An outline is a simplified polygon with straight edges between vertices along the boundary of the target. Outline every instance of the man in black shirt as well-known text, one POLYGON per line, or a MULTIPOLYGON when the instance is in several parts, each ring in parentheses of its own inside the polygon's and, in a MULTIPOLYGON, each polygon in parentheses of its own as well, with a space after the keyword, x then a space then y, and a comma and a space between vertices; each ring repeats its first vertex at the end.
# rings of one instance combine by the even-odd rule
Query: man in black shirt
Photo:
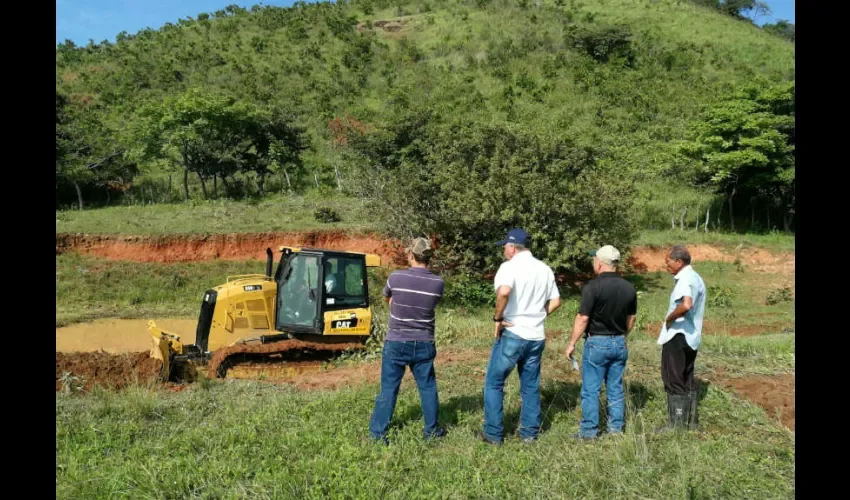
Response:
POLYGON ((628 356, 625 337, 632 329, 636 320, 637 296, 635 287, 615 272, 620 259, 620 252, 611 245, 606 245, 594 252, 594 271, 597 276, 583 287, 580 307, 574 323, 573 333, 566 351, 567 358, 571 359, 579 337, 586 336, 582 364, 582 419, 577 437, 581 439, 594 439, 598 433, 599 398, 602 382, 606 384, 608 407, 608 433, 612 434, 623 434, 625 399, 623 385, 623 374, 628 356))

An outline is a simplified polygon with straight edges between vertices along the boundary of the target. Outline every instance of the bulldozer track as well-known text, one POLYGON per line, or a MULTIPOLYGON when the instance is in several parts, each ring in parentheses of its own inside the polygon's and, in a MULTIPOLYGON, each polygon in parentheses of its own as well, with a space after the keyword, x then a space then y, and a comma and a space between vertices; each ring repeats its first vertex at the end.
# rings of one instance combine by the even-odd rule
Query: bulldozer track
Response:
POLYGON ((359 350, 365 347, 360 343, 348 343, 334 344, 303 341, 294 339, 264 344, 237 344, 216 351, 210 359, 207 371, 207 378, 220 378, 225 376, 227 370, 232 364, 231 358, 236 355, 247 354, 267 355, 295 351, 303 351, 342 352, 350 350, 359 350))

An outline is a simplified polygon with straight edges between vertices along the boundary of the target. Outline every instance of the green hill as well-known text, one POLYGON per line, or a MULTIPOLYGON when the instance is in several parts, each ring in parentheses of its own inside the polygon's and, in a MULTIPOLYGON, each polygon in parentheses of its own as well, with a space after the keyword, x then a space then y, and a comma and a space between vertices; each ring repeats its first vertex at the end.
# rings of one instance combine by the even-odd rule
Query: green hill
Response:
MULTIPOLYGON (((65 43, 56 50, 57 90, 73 105, 91 108, 116 143, 132 145, 143 107, 194 88, 223 93, 244 102, 287 110, 305 129, 311 148, 303 154, 304 166, 293 181, 298 189, 318 184, 335 185, 341 158, 332 126, 342 120, 375 128, 418 110, 428 110, 436 121, 518 126, 526 131, 557 137, 604 152, 602 162, 643 183, 645 193, 654 193, 658 175, 675 170, 672 143, 685 135, 689 123, 712 102, 741 85, 761 78, 776 82, 794 80, 795 45, 743 21, 682 0, 485 0, 405 1, 362 0, 337 3, 297 4, 291 8, 255 6, 249 10, 234 7, 133 34, 119 33, 116 42, 77 47, 65 43)), ((138 165, 146 178, 154 178, 170 166, 143 161, 138 165)), ((74 191, 58 185, 57 206, 76 200, 74 191)), ((671 223, 666 212, 654 222, 671 223)), ((282 176, 270 180, 280 186, 282 176)))

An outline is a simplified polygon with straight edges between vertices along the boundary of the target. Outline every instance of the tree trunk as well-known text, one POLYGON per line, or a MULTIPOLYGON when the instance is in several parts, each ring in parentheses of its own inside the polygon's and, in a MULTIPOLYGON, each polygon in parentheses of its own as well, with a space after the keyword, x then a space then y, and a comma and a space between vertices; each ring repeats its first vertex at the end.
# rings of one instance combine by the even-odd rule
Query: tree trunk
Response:
POLYGON ((217 200, 218 197, 217 182, 217 174, 215 174, 213 175, 214 187, 214 196, 217 200))
POLYGON ((671 214, 671 227, 674 231, 675 229, 675 216, 671 214))
POLYGON ((707 209, 706 214, 706 216, 704 228, 704 232, 706 233, 708 232, 710 216, 710 205, 707 209))
POLYGON ((207 190, 205 184, 205 180, 203 176, 200 172, 197 172, 197 175, 201 183, 203 197, 205 200, 208 199, 208 195, 207 190))
POLYGON ((264 185, 265 175, 263 174, 258 174, 257 177, 257 184, 260 196, 264 196, 264 185))
POLYGON ((687 210, 687 208, 684 208, 680 216, 680 229, 683 230, 684 230, 684 220, 687 210))
POLYGON ((733 233, 735 230, 735 226, 733 206, 733 200, 736 193, 736 189, 734 186, 729 196, 728 204, 729 206, 730 228, 733 233))
POLYGON ((766 212, 767 212, 767 217, 766 215, 767 223, 767 230, 769 231, 771 230, 770 211, 770 205, 768 204, 766 212))
POLYGON ((83 210, 83 200, 81 190, 77 182, 73 180, 74 187, 75 187, 78 199, 78 206, 79 210, 83 210))
POLYGON ((695 226, 695 231, 698 231, 699 229, 699 220, 700 208, 698 208, 696 212, 696 218, 695 216, 696 221, 695 226))
POLYGON ((185 199, 187 202, 189 199, 189 193, 188 182, 189 170, 186 168, 184 168, 183 183, 185 199))
POLYGON ((170 173, 168 176, 168 188, 169 202, 172 195, 172 176, 170 173))
POLYGON ((183 141, 183 147, 182 156, 183 160, 184 176, 183 180, 184 188, 185 200, 188 201, 189 199, 189 192, 188 183, 189 169, 188 146, 186 142, 187 141, 183 141))
POLYGON ((105 188, 107 197, 107 205, 108 207, 111 203, 111 195, 110 190, 108 184, 105 188))
POLYGON ((320 187, 319 182, 317 176, 317 175, 314 171, 314 180, 317 188, 319 188, 320 187))
POLYGON ((284 173, 289 191, 291 192, 292 188, 291 181, 290 183, 290 178, 286 169, 284 169, 284 173))
POLYGON ((757 202, 755 197, 751 198, 751 220, 750 229, 752 230, 755 225, 755 216, 756 204, 757 202))
POLYGON ((338 168, 336 165, 334 166, 335 174, 338 186, 338 191, 341 191, 342 188, 341 183, 341 176, 339 172, 338 168))
POLYGON ((787 210, 784 215, 783 218, 784 229, 787 233, 791 231, 791 223, 793 219, 793 211, 791 210, 787 210))

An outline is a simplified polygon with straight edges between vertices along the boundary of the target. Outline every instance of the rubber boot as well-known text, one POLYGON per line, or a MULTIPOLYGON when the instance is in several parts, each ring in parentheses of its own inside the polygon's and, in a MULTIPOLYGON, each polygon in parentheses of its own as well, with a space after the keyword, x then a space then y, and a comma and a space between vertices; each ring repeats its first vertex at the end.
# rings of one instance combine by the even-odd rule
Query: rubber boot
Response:
POLYGON ((691 403, 691 399, 689 394, 682 395, 671 395, 672 405, 672 425, 677 429, 684 429, 688 426, 691 403))
POLYGON ((698 422, 697 405, 698 401, 697 397, 698 395, 697 391, 690 391, 689 394, 689 403, 690 401, 688 418, 687 422, 687 426, 689 430, 697 430, 699 426, 698 422))
POLYGON ((668 421, 666 426, 656 430, 656 432, 661 433, 676 430, 682 430, 686 428, 688 424, 690 411, 690 394, 681 395, 667 394, 668 414, 668 421))

